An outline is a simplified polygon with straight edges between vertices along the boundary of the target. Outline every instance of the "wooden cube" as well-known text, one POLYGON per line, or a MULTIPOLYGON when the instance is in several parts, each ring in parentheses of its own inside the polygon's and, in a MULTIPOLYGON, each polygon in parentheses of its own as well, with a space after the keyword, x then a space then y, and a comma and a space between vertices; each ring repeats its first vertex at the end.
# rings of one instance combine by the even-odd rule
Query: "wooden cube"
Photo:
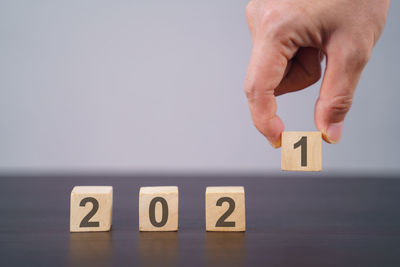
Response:
POLYGON ((321 132, 283 132, 282 135, 281 160, 281 169, 289 171, 321 171, 322 167, 322 139, 321 132))
POLYGON ((108 231, 111 229, 112 221, 113 188, 110 186, 75 186, 71 192, 70 203, 70 232, 85 232, 104 231, 108 231))
POLYGON ((227 187, 206 187, 206 231, 245 231, 246 228, 245 223, 245 197, 244 188, 241 186, 231 186, 227 187))
POLYGON ((174 186, 159 186, 157 187, 141 187, 139 194, 139 231, 178 231, 178 187, 174 186))

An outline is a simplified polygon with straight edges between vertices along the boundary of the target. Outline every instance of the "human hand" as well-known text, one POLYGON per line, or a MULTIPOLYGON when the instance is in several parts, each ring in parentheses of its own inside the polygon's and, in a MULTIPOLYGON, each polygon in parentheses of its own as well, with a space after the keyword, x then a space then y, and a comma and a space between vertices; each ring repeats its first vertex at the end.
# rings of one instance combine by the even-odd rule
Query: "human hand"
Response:
POLYGON ((324 140, 330 143, 336 143, 340 140, 344 118, 351 106, 354 92, 362 71, 369 59, 373 47, 377 41, 384 27, 389 6, 390 0, 253 0, 247 5, 246 12, 247 20, 252 37, 253 47, 245 83, 245 89, 254 125, 270 142, 275 147, 280 147, 281 134, 284 128, 283 121, 275 114, 277 109, 275 96, 300 90, 318 81, 321 76, 321 68, 320 63, 325 55, 327 59, 325 71, 319 96, 315 106, 315 122, 317 127, 322 133, 324 140))

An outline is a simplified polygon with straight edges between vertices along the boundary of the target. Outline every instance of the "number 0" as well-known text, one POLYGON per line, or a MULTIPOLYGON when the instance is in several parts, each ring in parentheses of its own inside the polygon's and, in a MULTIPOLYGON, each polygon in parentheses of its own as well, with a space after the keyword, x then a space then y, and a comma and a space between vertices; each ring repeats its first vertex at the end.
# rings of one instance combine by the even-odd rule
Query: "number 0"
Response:
POLYGON ((156 197, 152 199, 149 206, 149 218, 152 225, 156 227, 161 227, 165 225, 167 223, 168 219, 168 206, 167 202, 164 198, 160 197, 156 197), (162 217, 160 222, 157 222, 156 218, 155 217, 155 207, 157 202, 161 202, 160 203, 162 206, 162 217))
POLYGON ((296 143, 294 145, 294 149, 299 148, 297 147, 301 146, 301 166, 306 167, 307 165, 307 136, 302 136, 300 140, 296 143))

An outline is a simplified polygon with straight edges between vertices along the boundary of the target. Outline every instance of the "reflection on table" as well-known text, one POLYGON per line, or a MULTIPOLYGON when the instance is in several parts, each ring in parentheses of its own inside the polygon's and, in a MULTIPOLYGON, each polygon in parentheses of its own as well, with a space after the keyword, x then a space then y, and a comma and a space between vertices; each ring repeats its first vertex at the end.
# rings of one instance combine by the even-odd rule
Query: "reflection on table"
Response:
POLYGON ((178 232, 140 232, 138 236, 138 249, 141 265, 146 266, 174 266, 177 264, 178 254, 178 232))
POLYGON ((246 255, 245 246, 245 233, 241 232, 207 232, 205 238, 205 258, 207 266, 241 266, 245 265, 245 253, 246 255))
POLYGON ((111 232, 93 232, 89 233, 71 233, 70 236, 69 256, 70 266, 110 266, 111 262, 112 244, 111 236, 111 232))

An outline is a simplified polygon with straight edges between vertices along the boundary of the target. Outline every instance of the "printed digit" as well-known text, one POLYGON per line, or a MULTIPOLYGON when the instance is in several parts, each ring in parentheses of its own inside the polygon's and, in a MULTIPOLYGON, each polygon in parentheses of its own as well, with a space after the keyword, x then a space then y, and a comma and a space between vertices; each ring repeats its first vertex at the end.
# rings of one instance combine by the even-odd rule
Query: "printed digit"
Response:
POLYGON ((229 206, 226 212, 220 217, 216 223, 216 227, 235 227, 235 222, 227 222, 225 221, 233 212, 235 208, 235 203, 233 199, 229 197, 223 197, 217 200, 216 206, 223 206, 221 205, 225 202, 228 202, 229 206))
POLYGON ((301 146, 301 166, 306 167, 307 165, 307 136, 302 136, 300 140, 296 143, 294 145, 294 149, 299 148, 297 147, 301 146))
POLYGON ((91 202, 93 207, 92 208, 90 212, 83 218, 80 224, 80 227, 99 227, 99 223, 98 221, 90 222, 89 221, 96 213, 98 211, 99 205, 98 201, 95 198, 91 197, 87 197, 83 199, 82 199, 80 203, 80 206, 85 207, 86 205, 86 203, 91 202))
POLYGON ((149 208, 149 218, 152 225, 156 227, 161 227, 165 225, 167 223, 168 219, 168 206, 167 202, 164 198, 160 197, 156 197, 151 200, 149 208), (162 206, 162 217, 160 222, 157 222, 155 216, 155 207, 157 202, 161 202, 160 203, 162 206))

